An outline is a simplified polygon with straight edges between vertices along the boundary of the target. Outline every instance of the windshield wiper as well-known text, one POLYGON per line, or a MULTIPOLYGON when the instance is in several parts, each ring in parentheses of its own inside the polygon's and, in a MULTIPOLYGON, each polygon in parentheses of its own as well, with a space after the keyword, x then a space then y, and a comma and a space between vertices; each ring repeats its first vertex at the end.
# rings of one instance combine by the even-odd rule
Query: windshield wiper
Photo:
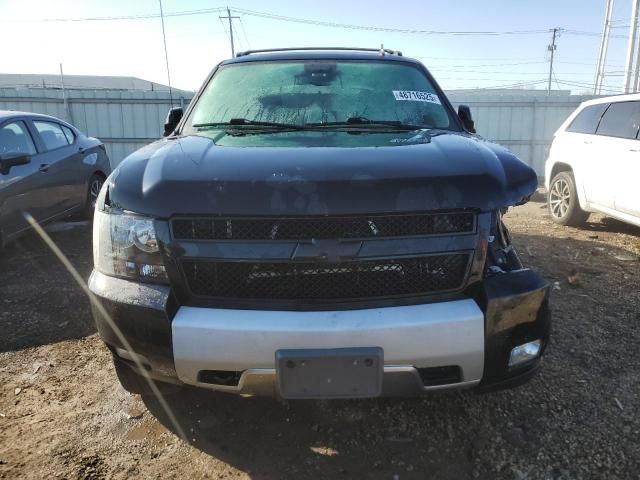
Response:
POLYGON ((243 118, 233 118, 226 122, 216 122, 195 124, 191 126, 195 128, 208 127, 224 127, 249 126, 263 127, 276 129, 289 130, 304 130, 307 128, 302 125, 291 124, 287 123, 271 122, 251 120, 243 118))
POLYGON ((363 126, 379 128, 382 127, 391 127, 394 129, 409 131, 417 130, 427 128, 424 126, 407 124, 400 121, 392 120, 372 120, 359 116, 354 117, 349 117, 346 121, 336 122, 310 123, 304 125, 307 127, 359 127, 363 126))
POLYGON ((259 132, 264 133, 283 131, 318 130, 322 129, 343 128, 347 129, 352 128, 362 129, 363 128, 385 131, 391 130, 412 131, 423 129, 428 127, 417 125, 407 124, 400 121, 392 120, 370 120, 364 117, 349 117, 346 121, 336 122, 324 122, 300 124, 260 121, 241 118, 233 118, 226 122, 216 122, 195 124, 191 127, 198 128, 214 127, 225 128, 239 134, 247 134, 259 132), (254 127, 252 128, 242 128, 234 129, 229 127, 254 127))

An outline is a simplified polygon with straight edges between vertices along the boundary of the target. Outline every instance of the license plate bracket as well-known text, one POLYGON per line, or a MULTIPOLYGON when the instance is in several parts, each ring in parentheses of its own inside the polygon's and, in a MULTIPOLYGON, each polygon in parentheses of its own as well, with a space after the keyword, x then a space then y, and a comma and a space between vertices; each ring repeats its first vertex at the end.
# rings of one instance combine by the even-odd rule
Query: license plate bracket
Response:
POLYGON ((382 380, 384 368, 384 356, 382 347, 359 347, 353 348, 319 349, 285 349, 276 351, 275 356, 278 388, 282 397, 294 399, 309 398, 366 398, 379 396, 382 391, 382 380))

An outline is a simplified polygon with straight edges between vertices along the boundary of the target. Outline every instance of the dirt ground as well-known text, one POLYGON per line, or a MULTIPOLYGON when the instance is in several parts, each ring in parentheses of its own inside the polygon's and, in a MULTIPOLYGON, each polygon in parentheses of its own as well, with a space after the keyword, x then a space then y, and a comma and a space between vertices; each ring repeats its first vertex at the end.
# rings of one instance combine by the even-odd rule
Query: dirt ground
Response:
MULTIPOLYGON (((167 399, 189 439, 179 440, 155 399, 131 395, 118 386, 108 352, 95 333, 86 297, 46 246, 34 235, 0 253, 0 478, 238 478, 269 479, 292 478, 461 479, 466 478, 519 479, 639 478, 640 467, 640 229, 595 215, 583 229, 554 226, 540 202, 513 209, 506 218, 524 262, 542 273, 552 283, 553 336, 540 376, 518 389, 482 395, 465 392, 441 393, 411 400, 383 399, 360 401, 289 401, 239 397, 191 389, 167 399)), ((86 279, 92 267, 89 226, 50 233, 86 279)))

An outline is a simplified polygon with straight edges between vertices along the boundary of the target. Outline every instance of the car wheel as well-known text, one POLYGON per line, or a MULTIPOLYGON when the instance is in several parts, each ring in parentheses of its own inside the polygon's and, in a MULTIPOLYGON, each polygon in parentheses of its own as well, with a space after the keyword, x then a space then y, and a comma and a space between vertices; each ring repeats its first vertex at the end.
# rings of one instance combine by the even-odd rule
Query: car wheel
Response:
MULTIPOLYGON (((131 367, 115 356, 113 356, 113 362, 115 371, 118 379, 123 388, 127 391, 134 394, 149 395, 153 394, 152 390, 145 378, 134 371, 131 367)), ((177 393, 182 390, 182 386, 154 380, 159 391, 164 395, 168 395, 177 393)))
POLYGON ((590 213, 581 209, 575 184, 575 180, 572 172, 566 171, 558 173, 551 181, 548 194, 548 209, 552 219, 556 223, 563 225, 577 226, 585 223, 590 213))
POLYGON ((85 217, 89 219, 93 218, 93 215, 98 196, 103 185, 105 180, 103 176, 99 174, 94 174, 90 179, 88 189, 86 202, 85 209, 85 217))

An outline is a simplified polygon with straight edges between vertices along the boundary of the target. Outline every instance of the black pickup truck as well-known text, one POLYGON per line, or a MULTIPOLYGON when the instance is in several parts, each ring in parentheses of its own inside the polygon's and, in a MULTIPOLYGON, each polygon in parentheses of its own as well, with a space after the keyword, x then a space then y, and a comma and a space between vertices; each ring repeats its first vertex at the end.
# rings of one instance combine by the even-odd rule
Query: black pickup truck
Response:
POLYGON ((88 284, 98 300, 93 312, 101 336, 111 351, 120 381, 129 391, 142 392, 150 379, 162 388, 184 384, 248 395, 274 395, 286 398, 340 398, 419 394, 437 389, 472 388, 481 391, 510 387, 528 380, 537 371, 550 334, 549 285, 540 275, 522 266, 501 216, 508 207, 526 202, 537 186, 536 173, 509 151, 476 135, 469 107, 460 106, 457 114, 425 66, 392 50, 307 49, 244 52, 217 65, 187 109, 173 108, 166 119, 165 137, 128 156, 109 176, 98 198, 94 219, 94 270, 88 284))

